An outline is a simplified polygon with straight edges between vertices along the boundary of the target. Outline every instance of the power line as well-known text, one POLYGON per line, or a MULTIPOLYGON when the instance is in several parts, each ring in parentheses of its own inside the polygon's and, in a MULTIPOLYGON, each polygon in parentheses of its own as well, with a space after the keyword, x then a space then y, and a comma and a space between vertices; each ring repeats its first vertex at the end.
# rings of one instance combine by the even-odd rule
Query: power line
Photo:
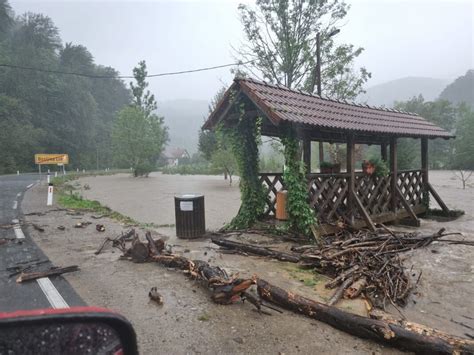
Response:
MULTIPOLYGON (((69 75, 84 77, 95 79, 133 79, 135 76, 126 75, 122 76, 122 75, 111 76, 97 75, 74 72, 70 72, 38 68, 22 66, 17 65, 0 63, 0 67, 23 70, 27 70, 32 71, 48 73, 52 74, 69 75)), ((228 67, 248 64, 253 62, 253 60, 250 61, 233 63, 215 66, 187 70, 172 72, 167 72, 155 74, 150 74, 145 77, 154 77, 159 77, 176 75, 199 72, 204 71, 208 71, 228 67)))

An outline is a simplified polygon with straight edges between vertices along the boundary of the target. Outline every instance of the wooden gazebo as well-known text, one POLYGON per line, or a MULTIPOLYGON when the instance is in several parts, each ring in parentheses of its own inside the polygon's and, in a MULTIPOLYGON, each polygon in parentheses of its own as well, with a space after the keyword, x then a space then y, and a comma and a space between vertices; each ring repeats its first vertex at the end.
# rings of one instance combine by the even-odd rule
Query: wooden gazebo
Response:
MULTIPOLYGON (((303 143, 302 156, 307 172, 311 172, 311 141, 347 144, 347 172, 329 174, 311 173, 307 174, 308 186, 308 200, 320 223, 330 225, 340 221, 351 224, 355 228, 366 226, 374 229, 374 223, 392 222, 408 218, 414 225, 419 225, 418 215, 427 211, 427 203, 430 193, 446 214, 449 210, 429 182, 428 169, 428 139, 441 138, 448 139, 453 137, 450 133, 421 117, 416 114, 385 108, 376 108, 365 105, 330 99, 251 79, 240 79, 236 78, 204 125, 203 129, 214 129, 220 121, 229 126, 241 117, 235 101, 245 102, 245 117, 252 119, 262 118, 261 133, 265 136, 282 137, 288 124, 294 128, 303 143), (355 144, 380 145, 382 159, 390 163, 390 175, 382 177, 368 176, 355 171, 355 144), (404 137, 421 139, 421 169, 401 171, 397 169, 397 139, 404 137)), ((268 193, 265 216, 275 215, 276 193, 285 187, 281 173, 261 173, 260 178, 268 193)))

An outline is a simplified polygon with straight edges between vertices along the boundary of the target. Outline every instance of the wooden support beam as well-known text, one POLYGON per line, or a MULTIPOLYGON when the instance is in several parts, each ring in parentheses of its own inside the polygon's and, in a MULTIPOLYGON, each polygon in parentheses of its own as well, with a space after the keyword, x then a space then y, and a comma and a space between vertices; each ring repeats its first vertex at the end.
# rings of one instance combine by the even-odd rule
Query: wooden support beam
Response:
POLYGON ((397 207, 397 196, 398 196, 396 191, 397 187, 398 176, 397 159, 397 139, 393 137, 390 140, 390 160, 391 182, 391 210, 396 213, 397 207))
POLYGON ((419 220, 414 212, 411 207, 406 200, 398 186, 396 186, 396 190, 398 197, 406 211, 408 212, 410 217, 419 225, 419 220))
POLYGON ((347 173, 349 174, 348 181, 348 189, 349 191, 347 204, 348 206, 349 213, 351 225, 353 225, 355 217, 354 214, 355 205, 353 196, 356 196, 355 189, 355 154, 354 135, 349 135, 347 142, 347 159, 346 163, 347 173))
POLYGON ((432 195, 443 211, 446 215, 449 215, 450 211, 446 204, 445 204, 441 198, 429 182, 428 181, 427 185, 429 192, 431 192, 432 195))
POLYGON ((303 138, 303 160, 306 172, 307 173, 311 173, 311 140, 308 134, 305 134, 303 138))
POLYGON ((426 138, 422 138, 421 141, 421 160, 422 182, 422 191, 423 189, 422 199, 423 203, 427 205, 427 208, 429 205, 429 193, 427 184, 429 183, 428 172, 429 171, 428 164, 428 139, 426 138))
POLYGON ((372 231, 376 231, 376 228, 370 216, 362 204, 360 200, 357 196, 354 190, 353 192, 348 195, 351 196, 352 194, 352 199, 355 204, 361 213, 363 218, 367 225, 372 231))
POLYGON ((387 145, 386 143, 382 143, 381 146, 381 159, 386 162, 387 162, 388 158, 387 151, 387 145))
POLYGON ((319 141, 319 165, 321 165, 321 164, 324 160, 324 150, 323 141, 319 141))

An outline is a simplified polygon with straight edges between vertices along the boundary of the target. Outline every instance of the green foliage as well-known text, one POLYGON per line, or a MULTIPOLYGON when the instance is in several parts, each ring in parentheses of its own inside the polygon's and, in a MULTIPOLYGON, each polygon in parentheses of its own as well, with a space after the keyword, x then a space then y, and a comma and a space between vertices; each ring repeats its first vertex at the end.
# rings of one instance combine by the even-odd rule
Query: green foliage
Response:
POLYGON ((45 132, 42 129, 36 128, 30 123, 31 114, 24 103, 14 98, 0 94, 0 174, 11 173, 17 170, 26 171, 30 169, 30 162, 45 136, 45 132))
POLYGON ((135 79, 136 83, 130 82, 130 85, 133 97, 132 101, 135 106, 142 108, 142 109, 147 119, 157 107, 157 104, 154 95, 148 90, 145 89, 150 85, 146 82, 146 78, 148 74, 145 61, 140 61, 137 66, 133 70, 133 75, 135 79))
POLYGON ((141 61, 133 71, 136 82, 136 84, 131 83, 132 92, 134 97, 132 105, 121 110, 118 115, 118 118, 114 125, 112 137, 117 164, 126 164, 133 169, 133 176, 147 176, 154 169, 168 139, 168 134, 167 129, 164 125, 164 119, 153 113, 157 105, 154 97, 150 92, 145 90, 148 85, 145 81, 147 73, 145 61, 141 61))
POLYGON ((227 174, 229 178, 229 184, 232 185, 232 177, 237 169, 237 162, 233 153, 230 148, 224 148, 216 150, 212 157, 212 164, 214 168, 219 169, 227 174))
POLYGON ((270 0, 257 0, 256 6, 241 4, 239 8, 241 18, 247 43, 239 53, 244 61, 255 60, 249 66, 263 74, 265 79, 291 88, 302 89, 312 91, 312 84, 316 53, 316 33, 321 32, 322 86, 324 94, 335 98, 346 99, 354 98, 363 91, 362 87, 371 75, 365 68, 360 68, 357 73, 353 68, 353 62, 364 50, 349 44, 336 45, 331 37, 327 35, 335 30, 337 23, 345 18, 349 6, 339 0, 311 1, 289 0, 276 1, 270 0))
POLYGON ((294 231, 308 236, 311 232, 310 227, 316 223, 316 219, 313 211, 308 202, 308 198, 307 183, 303 164, 298 155, 299 149, 299 142, 293 129, 289 128, 285 136, 282 140, 284 147, 284 151, 286 166, 283 175, 283 179, 285 186, 288 191, 287 206, 289 221, 289 228, 294 231))
POLYGON ((373 157, 368 160, 368 161, 375 166, 375 170, 374 175, 378 177, 384 177, 389 175, 390 174, 390 170, 388 165, 385 161, 378 157, 373 157))
POLYGON ((453 166, 454 168, 459 169, 474 170, 474 146, 473 142, 474 136, 474 111, 470 110, 467 106, 461 106, 459 110, 460 116, 457 125, 457 136, 454 144, 455 148, 455 152, 453 166))
MULTIPOLYGON (((438 100, 431 102, 425 101, 423 97, 420 95, 405 102, 396 102, 395 108, 401 110, 416 113, 431 122, 432 122, 448 131, 452 131, 455 129, 457 112, 455 107, 449 102, 445 100, 438 100)), ((437 139, 429 143, 429 167, 433 169, 448 168, 452 160, 453 140, 437 139)), ((408 169, 420 167, 419 157, 420 155, 419 140, 408 139, 400 140, 399 146, 398 157, 399 169, 408 169)))
POLYGON ((259 152, 258 147, 261 137, 260 131, 261 119, 249 119, 244 116, 245 108, 244 104, 235 102, 234 106, 240 114, 238 123, 230 128, 222 126, 218 129, 226 138, 230 144, 231 149, 236 161, 240 178, 241 206, 237 215, 228 226, 229 229, 240 229, 247 228, 253 225, 263 213, 264 209, 266 196, 264 192, 263 187, 259 180, 259 152))
POLYGON ((135 176, 139 176, 146 175, 155 168, 156 160, 163 149, 164 144, 166 140, 166 136, 161 124, 153 115, 147 118, 142 110, 135 106, 129 106, 120 111, 116 122, 113 129, 112 137, 115 149, 115 157, 117 160, 117 164, 121 164, 132 168, 135 176))
POLYGON ((214 131, 209 131, 201 130, 199 133, 198 150, 202 153, 204 157, 207 161, 211 161, 213 153, 218 149, 218 145, 216 134, 214 131))
MULTIPOLYGON (((212 158, 215 152, 220 148, 226 149, 226 145, 222 138, 223 137, 218 137, 218 132, 212 131, 201 130, 199 133, 198 150, 202 153, 204 157, 207 161, 211 161, 212 158)), ((225 87, 222 87, 214 96, 208 108, 209 115, 211 114, 215 109, 224 96, 226 89, 225 87)))
MULTIPOLYGON (((33 71, 4 68, 0 68, 1 149, 0 161, 1 173, 35 170, 33 153, 69 153, 71 168, 85 168, 110 167, 112 152, 110 133, 117 111, 129 103, 130 99, 129 92, 120 79, 99 80, 76 76, 69 76, 33 71)), ((49 17, 39 14, 27 13, 16 18, 5 0, 0 2, 0 62, 61 71, 73 71, 87 74, 115 76, 119 74, 115 70, 94 64, 93 57, 84 46, 67 43, 63 45, 57 29, 49 17), (7 14, 10 20, 3 20, 7 14)))

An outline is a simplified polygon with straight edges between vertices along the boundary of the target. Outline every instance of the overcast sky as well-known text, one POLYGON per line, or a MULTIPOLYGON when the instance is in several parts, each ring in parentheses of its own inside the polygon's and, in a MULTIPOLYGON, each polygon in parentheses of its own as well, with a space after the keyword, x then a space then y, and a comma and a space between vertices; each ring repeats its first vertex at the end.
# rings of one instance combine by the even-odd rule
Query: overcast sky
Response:
MULTIPOLYGON (((85 45, 95 57, 96 63, 114 67, 122 74, 129 74, 138 61, 145 59, 150 73, 176 71, 232 63, 235 59, 231 46, 238 47, 243 39, 237 9, 238 1, 231 0, 209 1, 93 1, 89 0, 79 1, 63 0, 59 1, 25 0, 21 1, 9 0, 17 15, 27 11, 39 12, 50 16, 59 29, 63 41, 85 45)), ((357 65, 363 65, 373 74, 368 86, 408 76, 418 76, 451 79, 463 74, 470 68, 474 68, 474 48, 473 1, 449 0, 408 0, 404 1, 382 0, 347 0, 351 8, 337 37, 338 41, 364 47, 366 51, 358 58, 357 65)), ((228 68, 213 71, 169 77, 150 79, 150 87, 159 100, 187 98, 208 100, 224 84, 229 84, 232 78, 228 68)))

